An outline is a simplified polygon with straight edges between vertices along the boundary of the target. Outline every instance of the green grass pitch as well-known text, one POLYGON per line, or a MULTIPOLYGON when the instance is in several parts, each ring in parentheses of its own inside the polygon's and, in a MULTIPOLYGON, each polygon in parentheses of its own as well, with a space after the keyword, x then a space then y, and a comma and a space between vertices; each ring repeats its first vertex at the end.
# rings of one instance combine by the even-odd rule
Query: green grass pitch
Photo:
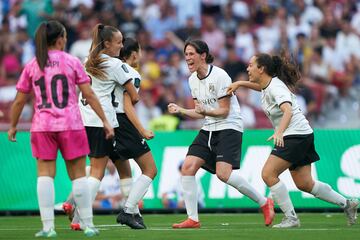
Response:
MULTIPOLYGON (((100 231, 100 235, 92 238, 95 239, 111 239, 162 240, 207 240, 211 239, 220 240, 243 240, 247 239, 262 240, 307 240, 311 239, 318 240, 345 240, 349 239, 353 240, 360 239, 360 224, 358 223, 350 227, 346 225, 346 220, 344 214, 338 213, 300 213, 301 227, 294 229, 274 229, 263 226, 263 222, 262 215, 258 214, 200 214, 202 226, 200 229, 172 229, 171 224, 185 219, 185 214, 175 214, 157 215, 147 214, 143 216, 148 229, 144 230, 132 230, 125 226, 115 224, 115 215, 95 215, 94 222, 100 231)), ((0 217, 0 239, 35 239, 34 235, 41 227, 40 216, 17 216, 15 217, 0 217)), ((56 230, 58 235, 56 239, 87 239, 81 231, 76 232, 69 230, 69 222, 65 215, 56 215, 56 230)), ((276 214, 275 223, 281 222, 282 214, 276 214)))

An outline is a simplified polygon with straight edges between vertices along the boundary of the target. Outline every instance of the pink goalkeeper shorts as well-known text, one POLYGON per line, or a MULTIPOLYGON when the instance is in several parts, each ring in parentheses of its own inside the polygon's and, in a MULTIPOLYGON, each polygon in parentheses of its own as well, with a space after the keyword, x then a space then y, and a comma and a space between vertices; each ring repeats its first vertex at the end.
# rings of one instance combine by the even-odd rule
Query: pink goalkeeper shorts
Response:
POLYGON ((38 159, 47 160, 55 160, 57 157, 57 153, 59 149, 62 155, 65 160, 72 160, 84 156, 88 155, 90 151, 86 133, 85 129, 80 130, 72 130, 57 132, 31 132, 31 144, 33 156, 38 159))

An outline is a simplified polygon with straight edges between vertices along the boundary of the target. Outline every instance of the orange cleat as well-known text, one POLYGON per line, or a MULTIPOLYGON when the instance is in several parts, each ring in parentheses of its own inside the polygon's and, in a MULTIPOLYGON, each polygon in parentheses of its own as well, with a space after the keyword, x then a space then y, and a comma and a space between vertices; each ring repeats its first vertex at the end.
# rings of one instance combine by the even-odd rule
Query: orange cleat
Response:
POLYGON ((63 202, 62 208, 65 213, 68 217, 71 222, 74 216, 74 209, 73 205, 67 202, 65 202, 64 204, 63 202))
POLYGON ((80 225, 79 223, 71 223, 70 226, 72 230, 76 231, 80 231, 81 230, 80 225))
POLYGON ((265 224, 266 226, 270 226, 271 225, 273 220, 275 216, 274 206, 274 202, 271 198, 267 198, 267 200, 265 204, 261 207, 264 217, 265 224))
POLYGON ((179 229, 180 228, 200 228, 201 225, 200 222, 197 222, 189 218, 188 219, 180 223, 173 224, 172 227, 173 228, 179 229))

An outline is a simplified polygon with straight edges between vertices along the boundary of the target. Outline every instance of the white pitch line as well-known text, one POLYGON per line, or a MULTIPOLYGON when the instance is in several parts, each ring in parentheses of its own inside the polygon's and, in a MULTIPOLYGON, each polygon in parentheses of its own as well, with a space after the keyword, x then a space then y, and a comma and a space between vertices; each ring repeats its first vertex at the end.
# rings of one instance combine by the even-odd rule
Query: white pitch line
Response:
MULTIPOLYGON (((169 227, 159 228, 160 227, 156 227, 152 228, 148 228, 144 231, 229 231, 229 228, 210 228, 202 227, 198 229, 173 229, 169 227)), ((278 229, 270 230, 269 228, 269 231, 303 231, 337 231, 345 230, 356 231, 360 231, 360 229, 354 228, 350 229, 330 228, 321 228, 317 229, 309 228, 292 228, 290 229, 278 229)), ((0 231, 35 231, 39 229, 37 228, 11 228, 7 229, 0 229, 0 231)), ((113 230, 105 227, 114 227, 118 228, 118 227, 122 228, 124 226, 118 225, 99 225, 95 226, 97 227, 102 231, 113 230)), ((241 231, 250 232, 257 232, 260 230, 258 229, 241 229, 241 231)), ((59 229, 64 230, 68 229, 71 230, 68 228, 56 228, 59 229)))

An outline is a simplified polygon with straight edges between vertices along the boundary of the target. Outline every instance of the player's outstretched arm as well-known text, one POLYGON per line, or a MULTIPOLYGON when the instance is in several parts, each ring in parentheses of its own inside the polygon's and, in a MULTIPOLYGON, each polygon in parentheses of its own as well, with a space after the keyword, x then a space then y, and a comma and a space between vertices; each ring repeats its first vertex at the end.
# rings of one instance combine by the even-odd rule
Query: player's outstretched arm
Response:
POLYGON ((238 88, 243 87, 249 88, 256 91, 261 91, 261 88, 259 84, 248 81, 238 81, 231 83, 227 89, 227 94, 230 95, 238 89, 238 88))

